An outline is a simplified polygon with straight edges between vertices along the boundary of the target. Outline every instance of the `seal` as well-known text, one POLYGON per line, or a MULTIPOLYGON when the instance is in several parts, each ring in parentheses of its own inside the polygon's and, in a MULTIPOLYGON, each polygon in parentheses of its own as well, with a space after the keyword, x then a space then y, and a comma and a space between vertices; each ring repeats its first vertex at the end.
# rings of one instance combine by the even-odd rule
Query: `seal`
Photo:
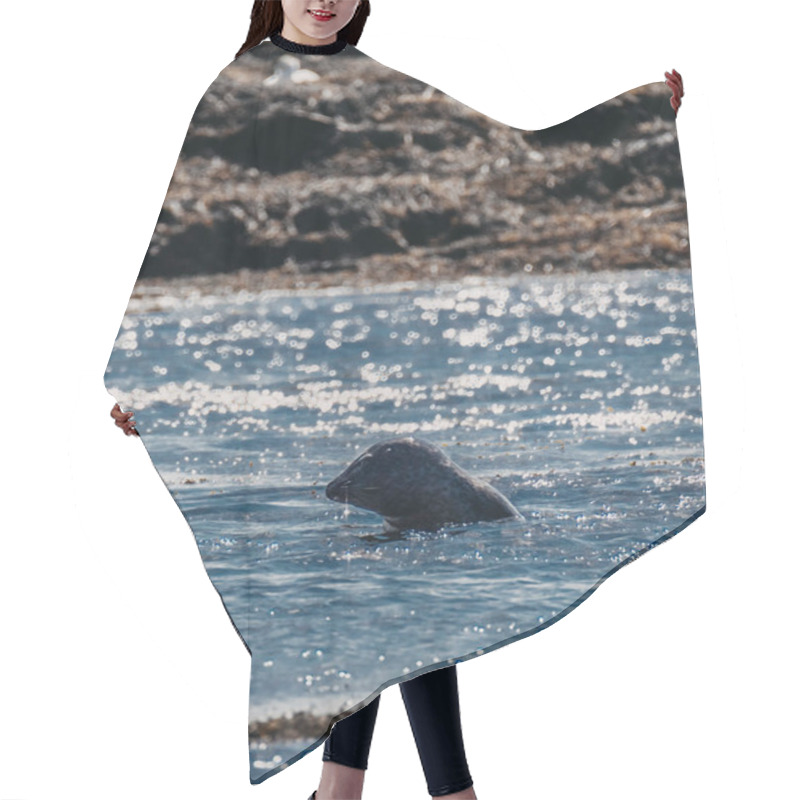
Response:
POLYGON ((447 524, 498 520, 510 517, 524 518, 507 498, 488 483, 472 476, 452 461, 441 448, 427 441, 408 436, 379 441, 356 458, 346 469, 326 486, 325 494, 331 500, 352 504, 384 516, 384 526, 387 531, 418 530, 433 531, 447 524))

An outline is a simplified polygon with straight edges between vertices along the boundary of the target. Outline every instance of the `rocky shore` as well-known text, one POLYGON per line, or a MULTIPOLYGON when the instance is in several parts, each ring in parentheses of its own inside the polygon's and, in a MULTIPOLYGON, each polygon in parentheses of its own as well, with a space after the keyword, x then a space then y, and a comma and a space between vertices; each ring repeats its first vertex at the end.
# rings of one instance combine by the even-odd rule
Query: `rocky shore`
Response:
MULTIPOLYGON (((324 732, 335 714, 329 715, 314 714, 307 712, 295 712, 290 716, 278 717, 267 720, 250 722, 248 729, 248 735, 251 743, 300 739, 316 739, 324 732)), ((338 713, 346 716, 347 708, 342 708, 338 713)))
POLYGON ((148 294, 353 286, 411 280, 503 275, 521 272, 583 271, 689 265, 685 196, 669 88, 655 82, 610 100, 562 124, 540 131, 526 131, 499 123, 415 79, 393 71, 361 55, 303 61, 319 73, 318 81, 263 85, 282 57, 268 42, 227 67, 200 102, 185 141, 134 292, 148 294))

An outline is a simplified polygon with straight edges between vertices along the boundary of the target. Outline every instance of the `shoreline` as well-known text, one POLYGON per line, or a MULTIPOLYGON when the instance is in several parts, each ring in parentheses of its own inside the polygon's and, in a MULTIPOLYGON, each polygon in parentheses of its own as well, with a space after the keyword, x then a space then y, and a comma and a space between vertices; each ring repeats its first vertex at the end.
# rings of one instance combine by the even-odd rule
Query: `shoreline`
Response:
POLYGON ((495 281, 499 284, 513 283, 528 278, 569 278, 594 276, 601 278, 650 270, 691 274, 691 266, 645 264, 603 269, 555 269, 549 263, 536 267, 527 263, 522 269, 504 270, 491 269, 481 273, 470 272, 447 265, 442 269, 431 269, 424 276, 419 269, 382 269, 378 275, 375 270, 322 271, 305 274, 289 265, 282 268, 258 271, 245 268, 234 271, 195 276, 139 278, 134 286, 126 314, 168 310, 196 302, 228 300, 236 297, 239 302, 255 299, 260 296, 294 296, 325 291, 333 293, 339 290, 344 294, 360 291, 376 294, 394 292, 424 286, 462 284, 466 286, 478 286, 495 281))
POLYGON ((315 739, 319 738, 321 729, 326 730, 331 720, 339 715, 343 718, 347 717, 349 709, 343 704, 338 710, 328 714, 305 711, 248 722, 248 736, 251 748, 257 743, 268 742, 281 742, 294 740, 315 739))

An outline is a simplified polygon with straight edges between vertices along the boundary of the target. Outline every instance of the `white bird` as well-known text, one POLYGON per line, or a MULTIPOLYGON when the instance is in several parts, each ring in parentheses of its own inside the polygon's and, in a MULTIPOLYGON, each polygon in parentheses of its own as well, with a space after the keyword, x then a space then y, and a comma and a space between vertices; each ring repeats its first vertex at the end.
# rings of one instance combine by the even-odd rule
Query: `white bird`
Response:
POLYGON ((311 70, 307 69, 300 69, 301 61, 296 56, 290 55, 282 55, 278 60, 277 67, 273 74, 263 81, 263 85, 270 86, 278 84, 295 83, 305 83, 314 82, 320 80, 320 76, 311 70))

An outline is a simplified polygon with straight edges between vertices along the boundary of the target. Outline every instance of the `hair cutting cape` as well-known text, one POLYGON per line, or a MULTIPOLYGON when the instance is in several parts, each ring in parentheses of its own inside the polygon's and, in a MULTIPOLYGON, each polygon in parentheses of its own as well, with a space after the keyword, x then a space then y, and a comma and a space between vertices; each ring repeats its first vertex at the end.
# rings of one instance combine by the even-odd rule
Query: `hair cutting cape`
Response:
POLYGON ((617 96, 559 125, 535 132, 505 125, 349 46, 333 54, 290 53, 268 39, 223 68, 196 108, 106 370, 104 385, 125 410, 134 410, 141 441, 192 530, 209 576, 250 656, 250 782, 260 783, 322 744, 335 722, 361 708, 387 687, 510 644, 554 623, 588 597, 606 577, 685 527, 706 510, 701 405, 684 186, 670 89, 660 80, 617 96))

